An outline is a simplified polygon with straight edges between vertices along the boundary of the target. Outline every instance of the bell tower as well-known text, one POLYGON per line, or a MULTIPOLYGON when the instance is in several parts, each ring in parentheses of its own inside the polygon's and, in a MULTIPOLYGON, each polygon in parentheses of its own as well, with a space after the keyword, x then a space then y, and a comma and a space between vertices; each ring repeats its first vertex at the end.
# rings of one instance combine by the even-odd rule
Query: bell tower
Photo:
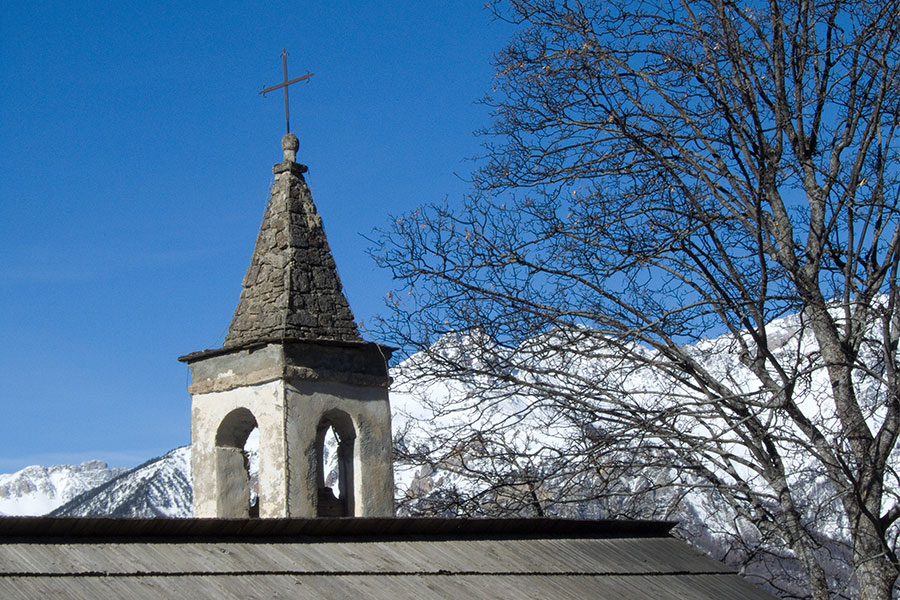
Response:
POLYGON ((326 236, 304 177, 307 167, 296 162, 297 137, 289 132, 282 140, 284 161, 273 166, 275 179, 235 313, 222 347, 189 354, 178 359, 189 364, 192 376, 192 463, 195 516, 227 518, 274 517, 357 516, 364 517, 394 516, 387 361, 392 349, 362 340, 342 288, 326 236), (250 480, 244 444, 254 427, 259 429, 258 505, 250 506, 250 480), (326 486, 325 456, 328 451, 337 452, 337 486, 326 486), (336 437, 336 444, 326 441, 328 434, 336 437))

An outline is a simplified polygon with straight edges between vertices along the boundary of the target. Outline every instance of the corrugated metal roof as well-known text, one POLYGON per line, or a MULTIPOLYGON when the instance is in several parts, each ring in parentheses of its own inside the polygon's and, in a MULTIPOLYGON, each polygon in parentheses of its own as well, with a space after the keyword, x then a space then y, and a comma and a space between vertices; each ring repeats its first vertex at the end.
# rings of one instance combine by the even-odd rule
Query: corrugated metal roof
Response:
POLYGON ((669 523, 542 520, 345 519, 228 521, 216 520, 18 519, 0 519, 0 598, 196 598, 369 598, 394 600, 440 598, 492 599, 499 598, 579 598, 728 600, 773 598, 690 546, 667 535, 669 523))

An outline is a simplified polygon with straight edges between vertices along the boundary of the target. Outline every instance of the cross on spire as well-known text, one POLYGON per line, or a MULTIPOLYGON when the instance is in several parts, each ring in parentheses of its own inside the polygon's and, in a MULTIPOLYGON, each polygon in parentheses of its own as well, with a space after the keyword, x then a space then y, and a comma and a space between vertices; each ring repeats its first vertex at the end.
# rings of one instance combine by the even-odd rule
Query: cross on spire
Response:
POLYGON ((283 63, 284 82, 264 89, 260 92, 264 97, 267 92, 276 90, 280 88, 284 89, 285 112, 286 124, 286 133, 290 133, 289 120, 289 112, 288 89, 289 85, 300 81, 307 80, 313 76, 313 73, 308 72, 304 75, 288 81, 286 57, 287 57, 288 53, 284 47, 281 55, 283 63))

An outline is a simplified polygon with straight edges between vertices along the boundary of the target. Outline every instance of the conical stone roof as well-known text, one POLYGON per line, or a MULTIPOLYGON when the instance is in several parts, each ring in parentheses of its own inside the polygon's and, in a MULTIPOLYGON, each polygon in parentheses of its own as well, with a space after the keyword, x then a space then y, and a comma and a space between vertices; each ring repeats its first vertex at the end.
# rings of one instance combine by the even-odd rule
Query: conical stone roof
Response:
POLYGON ((296 136, 288 133, 283 139, 284 161, 273 167, 275 178, 250 265, 245 274, 242 292, 224 343, 225 348, 267 341, 293 339, 307 340, 362 341, 345 296, 322 224, 303 176, 306 167, 294 161, 298 144, 296 136))

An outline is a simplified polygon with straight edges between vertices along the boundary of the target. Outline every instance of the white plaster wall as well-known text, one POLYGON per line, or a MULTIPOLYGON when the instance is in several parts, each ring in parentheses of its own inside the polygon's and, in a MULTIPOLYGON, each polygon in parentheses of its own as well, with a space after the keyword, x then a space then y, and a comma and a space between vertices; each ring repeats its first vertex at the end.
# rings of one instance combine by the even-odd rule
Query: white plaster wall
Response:
POLYGON ((287 512, 287 484, 285 470, 285 459, 286 453, 284 431, 285 416, 284 385, 282 381, 273 381, 220 392, 196 394, 192 397, 192 463, 195 516, 203 518, 216 517, 218 477, 217 473, 215 439, 217 429, 227 414, 238 408, 246 408, 255 416, 260 431, 259 466, 260 517, 281 517, 290 516, 287 512))

